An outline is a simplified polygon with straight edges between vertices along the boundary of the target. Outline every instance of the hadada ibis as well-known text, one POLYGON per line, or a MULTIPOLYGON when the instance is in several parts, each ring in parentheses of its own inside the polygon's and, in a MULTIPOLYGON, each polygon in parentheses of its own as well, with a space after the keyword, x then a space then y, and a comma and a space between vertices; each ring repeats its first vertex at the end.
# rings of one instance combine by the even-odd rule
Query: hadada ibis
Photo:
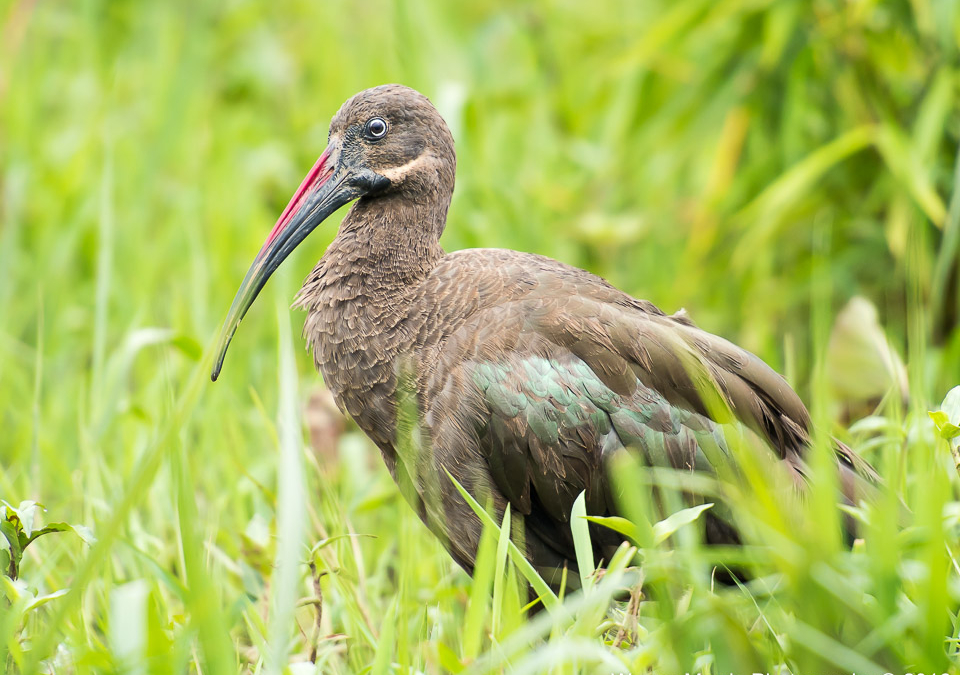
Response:
MULTIPOLYGON (((308 312, 304 331, 316 365, 341 410, 350 415, 378 447, 395 480, 398 476, 398 396, 412 392, 429 461, 419 469, 413 507, 463 568, 472 573, 483 526, 446 474, 451 474, 480 501, 522 517, 526 556, 554 583, 553 571, 577 567, 569 521, 572 505, 582 491, 590 515, 618 514, 618 504, 605 468, 617 452, 635 452, 647 465, 716 474, 718 462, 734 462, 721 423, 702 386, 708 382, 742 428, 767 445, 802 486, 811 420, 802 402, 781 376, 752 354, 695 326, 684 314, 667 315, 649 302, 633 298, 593 274, 536 254, 496 249, 475 249, 446 253, 439 244, 455 184, 455 143, 442 117, 425 96, 405 86, 385 85, 362 91, 346 101, 331 121, 328 145, 281 214, 242 282, 224 325, 212 377, 218 378, 226 350, 242 318, 278 265, 329 215, 353 201, 336 237, 301 288, 295 304, 308 312)), ((873 469, 840 443, 836 450, 841 485, 875 481, 873 469)), ((709 543, 737 543, 740 537, 732 523, 707 511, 705 538, 709 543)), ((607 530, 595 533, 596 556, 607 560, 622 538, 607 530)))

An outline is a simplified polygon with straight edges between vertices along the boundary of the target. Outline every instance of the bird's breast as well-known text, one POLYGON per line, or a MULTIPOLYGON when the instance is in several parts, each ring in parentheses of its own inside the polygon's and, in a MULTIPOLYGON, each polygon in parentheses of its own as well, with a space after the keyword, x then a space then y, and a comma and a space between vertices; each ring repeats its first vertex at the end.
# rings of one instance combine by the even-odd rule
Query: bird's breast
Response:
POLYGON ((333 287, 328 293, 320 294, 307 313, 304 332, 312 349, 316 366, 340 409, 354 419, 358 425, 384 452, 394 439, 396 402, 397 369, 403 355, 409 351, 413 343, 402 303, 381 297, 361 296, 346 298, 333 287))

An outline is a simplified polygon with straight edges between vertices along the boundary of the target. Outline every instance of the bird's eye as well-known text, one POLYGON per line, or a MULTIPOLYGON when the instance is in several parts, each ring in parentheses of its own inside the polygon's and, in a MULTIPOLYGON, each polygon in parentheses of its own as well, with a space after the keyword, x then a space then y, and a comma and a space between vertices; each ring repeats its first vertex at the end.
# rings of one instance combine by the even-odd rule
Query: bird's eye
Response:
POLYGON ((366 136, 372 139, 380 139, 387 133, 387 124, 382 118, 374 117, 367 122, 365 126, 365 132, 366 136))

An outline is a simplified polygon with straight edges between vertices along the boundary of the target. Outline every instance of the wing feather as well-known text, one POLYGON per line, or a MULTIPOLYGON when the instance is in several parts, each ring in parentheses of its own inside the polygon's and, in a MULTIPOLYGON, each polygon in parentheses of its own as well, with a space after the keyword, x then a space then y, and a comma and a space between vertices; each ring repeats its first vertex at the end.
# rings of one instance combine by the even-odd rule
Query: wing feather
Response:
MULTIPOLYGON (((730 460, 719 423, 729 421, 717 408, 717 401, 738 422, 764 440, 785 462, 801 484, 804 480, 802 455, 809 438, 810 418, 802 402, 780 375, 755 356, 725 340, 698 329, 683 312, 669 317, 650 303, 633 299, 592 274, 537 256, 504 251, 480 250, 447 255, 435 274, 439 282, 422 286, 425 321, 416 339, 420 357, 422 402, 434 444, 443 456, 456 457, 456 463, 482 462, 502 497, 539 529, 567 522, 574 499, 583 490, 592 514, 610 510, 613 504, 603 464, 615 453, 629 447, 643 455, 648 463, 687 470, 712 471, 712 462, 730 460), (454 416, 456 424, 438 423, 445 416, 454 416)), ((568 535, 550 531, 543 544, 557 549, 568 535)), ((846 459, 845 466, 862 469, 856 460, 846 459)))

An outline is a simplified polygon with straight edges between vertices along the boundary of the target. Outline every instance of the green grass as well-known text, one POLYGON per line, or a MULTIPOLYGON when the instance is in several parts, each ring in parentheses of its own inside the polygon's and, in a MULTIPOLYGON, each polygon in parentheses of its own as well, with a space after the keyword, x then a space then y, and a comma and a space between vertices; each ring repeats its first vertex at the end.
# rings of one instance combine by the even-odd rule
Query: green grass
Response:
POLYGON ((0 654, 10 672, 440 672, 774 672, 943 672, 960 670, 960 480, 928 414, 960 380, 959 191, 960 9, 951 1, 687 0, 672 2, 400 2, 6 1, 0 16, 0 499, 44 503, 44 521, 83 524, 98 538, 91 547, 68 532, 43 536, 26 549, 18 587, 0 601, 0 654), (877 466, 892 490, 856 516, 865 522, 862 541, 848 551, 828 524, 839 522, 829 472, 821 469, 808 500, 785 498, 775 470, 749 449, 743 483, 711 482, 701 487, 726 499, 749 536, 744 550, 703 549, 689 524, 654 545, 657 522, 683 508, 678 477, 622 466, 639 553, 626 549, 586 591, 558 598, 552 610, 522 615, 530 571, 518 568, 506 536, 489 526, 475 581, 460 572, 406 505, 370 443, 352 426, 314 449, 304 427, 318 412, 303 406, 321 383, 294 329, 304 317, 285 308, 335 231, 335 222, 317 230, 276 275, 237 335, 219 383, 208 382, 211 344, 243 273, 287 199, 324 146, 329 117, 355 91, 394 80, 429 94, 449 122, 458 143, 457 186, 444 247, 498 246, 537 252, 589 269, 671 312, 685 305, 699 325, 751 349, 786 375, 810 405, 820 433, 814 464, 825 467, 827 436, 839 435, 877 466), (875 346, 888 340, 906 364, 908 405, 890 393, 879 406, 851 399, 845 383, 880 381, 865 397, 882 396, 889 382, 875 346), (879 308, 878 325, 854 320, 852 332, 835 329, 837 316, 855 294, 879 308), (754 572, 743 588, 715 586, 710 571, 722 563, 754 572), (627 590, 643 578, 643 590, 630 617, 627 590), (28 611, 32 597, 70 591, 28 611), (659 485, 661 509, 653 509, 647 486, 659 485))

